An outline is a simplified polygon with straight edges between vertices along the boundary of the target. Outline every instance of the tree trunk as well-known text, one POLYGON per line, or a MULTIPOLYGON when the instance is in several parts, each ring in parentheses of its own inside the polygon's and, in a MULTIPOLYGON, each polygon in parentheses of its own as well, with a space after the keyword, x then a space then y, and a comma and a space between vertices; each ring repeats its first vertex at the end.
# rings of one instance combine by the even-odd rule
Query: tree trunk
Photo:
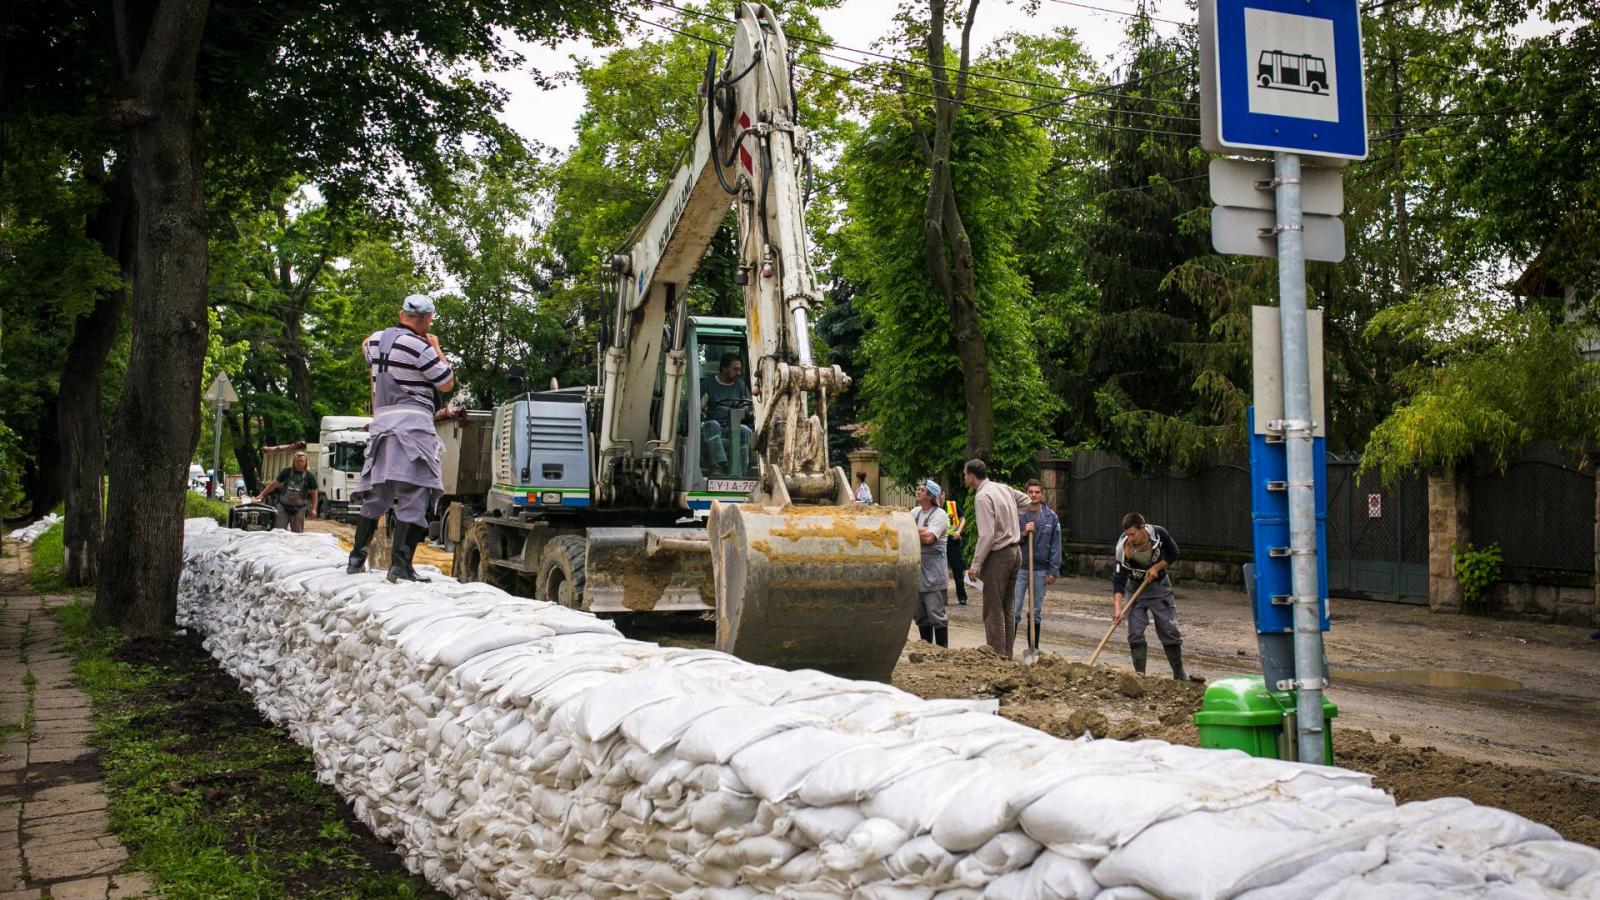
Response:
MULTIPOLYGON (((63 579, 68 586, 79 587, 95 583, 103 529, 102 479, 106 462, 105 432, 101 414, 102 371, 120 330, 127 291, 125 286, 103 294, 91 311, 77 320, 60 380, 57 414, 64 472, 65 506, 63 579)), ((127 233, 132 224, 131 185, 126 166, 119 166, 116 177, 106 186, 107 195, 88 222, 87 231, 108 257, 118 260, 125 276, 130 273, 127 233)))
POLYGON ((252 495, 258 494, 265 483, 260 478, 259 467, 251 434, 249 409, 246 405, 240 415, 230 410, 225 415, 241 477, 252 495))
POLYGON ((64 474, 61 457, 56 408, 47 405, 42 411, 42 420, 39 424, 37 453, 25 471, 24 491, 31 500, 33 510, 39 513, 46 513, 63 501, 63 488, 64 474))
POLYGON ((174 625, 188 467, 199 438, 201 375, 207 339, 207 249, 204 219, 203 171, 194 69, 209 4, 204 0, 170 0, 140 5, 119 0, 113 5, 124 85, 111 115, 126 131, 129 169, 138 212, 132 304, 132 348, 123 391, 115 416, 109 459, 110 484, 106 534, 94 618, 97 624, 118 626, 132 634, 158 634, 174 625))
POLYGON ((967 411, 966 458, 987 458, 994 447, 994 413, 986 343, 977 306, 974 261, 970 239, 964 226, 953 185, 950 160, 957 105, 964 100, 970 59, 970 37, 979 0, 969 0, 962 36, 957 84, 952 91, 945 66, 945 0, 931 0, 931 19, 927 42, 928 58, 933 77, 936 101, 935 134, 930 146, 924 138, 924 150, 930 175, 924 213, 924 250, 931 279, 945 304, 953 325, 967 411))

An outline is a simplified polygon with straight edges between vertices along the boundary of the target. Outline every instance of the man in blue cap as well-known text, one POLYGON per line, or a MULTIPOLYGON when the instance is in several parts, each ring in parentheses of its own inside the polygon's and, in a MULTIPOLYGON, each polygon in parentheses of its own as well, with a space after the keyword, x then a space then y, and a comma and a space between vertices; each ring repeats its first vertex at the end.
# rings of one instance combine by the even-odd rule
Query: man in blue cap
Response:
POLYGON ((948 648, 948 626, 947 611, 949 575, 946 554, 947 536, 950 526, 949 517, 939 504, 942 493, 940 486, 933 480, 928 480, 918 486, 916 494, 917 504, 913 514, 921 547, 921 574, 915 618, 922 641, 948 648))
POLYGON ((392 509, 397 521, 388 580, 424 581, 411 566, 415 550, 427 532, 428 514, 443 491, 440 457, 443 449, 434 427, 435 391, 448 392, 455 388, 453 372, 431 330, 435 309, 432 299, 418 293, 405 298, 396 325, 371 334, 363 346, 370 369, 373 416, 364 464, 355 490, 363 498, 353 548, 346 570, 353 574, 365 569, 367 548, 381 518, 392 509))

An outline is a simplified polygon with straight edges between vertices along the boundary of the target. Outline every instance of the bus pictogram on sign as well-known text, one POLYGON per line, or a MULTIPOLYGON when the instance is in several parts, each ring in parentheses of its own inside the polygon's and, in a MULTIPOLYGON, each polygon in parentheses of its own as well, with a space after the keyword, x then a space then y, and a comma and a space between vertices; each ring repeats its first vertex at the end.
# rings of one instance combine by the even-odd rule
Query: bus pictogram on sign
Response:
POLYGON ((1328 90, 1327 62, 1324 58, 1309 54, 1275 50, 1263 50, 1260 55, 1258 63, 1258 84, 1263 88, 1320 94, 1328 90))

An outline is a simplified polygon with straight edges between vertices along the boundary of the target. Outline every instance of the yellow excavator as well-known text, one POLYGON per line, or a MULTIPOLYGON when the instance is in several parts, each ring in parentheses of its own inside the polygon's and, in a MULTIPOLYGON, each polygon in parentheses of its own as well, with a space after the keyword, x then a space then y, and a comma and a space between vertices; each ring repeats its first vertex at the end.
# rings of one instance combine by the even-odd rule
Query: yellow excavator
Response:
POLYGON ((919 541, 910 513, 855 503, 845 472, 827 462, 828 401, 851 382, 843 371, 814 360, 809 319, 819 300, 807 239, 801 178, 810 139, 798 123, 784 32, 767 6, 744 2, 737 8, 735 41, 721 70, 708 58, 698 126, 671 178, 624 247, 608 261, 616 284, 615 312, 600 361, 599 385, 528 391, 493 411, 441 422, 441 434, 477 489, 455 491, 441 530, 461 579, 488 581, 517 593, 604 613, 715 611, 718 648, 755 663, 887 681, 905 642, 919 582, 919 541), (687 288, 730 204, 737 208, 739 257, 734 281, 743 287, 744 319, 690 316, 687 288))

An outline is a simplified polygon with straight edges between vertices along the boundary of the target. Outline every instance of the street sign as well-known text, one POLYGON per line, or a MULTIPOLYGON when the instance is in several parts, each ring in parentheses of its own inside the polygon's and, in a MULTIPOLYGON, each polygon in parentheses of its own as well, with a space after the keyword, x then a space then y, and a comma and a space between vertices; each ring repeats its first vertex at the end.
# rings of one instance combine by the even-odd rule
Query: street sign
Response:
POLYGON ((1357 0, 1200 0, 1202 146, 1210 152, 1282 151, 1335 159, 1364 159, 1368 154, 1360 16, 1357 0))
POLYGON ((228 378, 224 372, 219 372, 216 378, 203 395, 203 399, 214 404, 219 403, 226 405, 238 402, 238 397, 228 378))
MULTIPOLYGON (((1277 257, 1276 214, 1268 210, 1246 209, 1229 206, 1217 206, 1212 209, 1212 245, 1220 254, 1247 255, 1273 258, 1277 257)), ((1302 222, 1305 258, 1309 260, 1339 262, 1344 259, 1346 250, 1343 225, 1339 217, 1305 214, 1302 222)))
MULTIPOLYGON (((1212 159, 1209 164, 1210 197, 1215 205, 1270 211, 1275 211, 1275 200, 1272 183, 1274 175, 1272 162, 1238 159, 1212 159)), ((1332 168, 1302 168, 1301 183, 1303 212, 1308 215, 1339 216, 1343 211, 1342 173, 1332 168)))
MULTIPOLYGON (((1252 403, 1256 413, 1254 428, 1257 435, 1267 435, 1267 423, 1283 418, 1281 329, 1279 308, 1266 306, 1252 306, 1252 403)), ((1322 438, 1326 435, 1326 416, 1324 387, 1323 320, 1320 308, 1306 311, 1311 413, 1314 423, 1313 437, 1322 438)))
POLYGON ((1372 519, 1377 519, 1382 517, 1382 495, 1379 493, 1369 493, 1367 496, 1367 509, 1368 517, 1372 519))

